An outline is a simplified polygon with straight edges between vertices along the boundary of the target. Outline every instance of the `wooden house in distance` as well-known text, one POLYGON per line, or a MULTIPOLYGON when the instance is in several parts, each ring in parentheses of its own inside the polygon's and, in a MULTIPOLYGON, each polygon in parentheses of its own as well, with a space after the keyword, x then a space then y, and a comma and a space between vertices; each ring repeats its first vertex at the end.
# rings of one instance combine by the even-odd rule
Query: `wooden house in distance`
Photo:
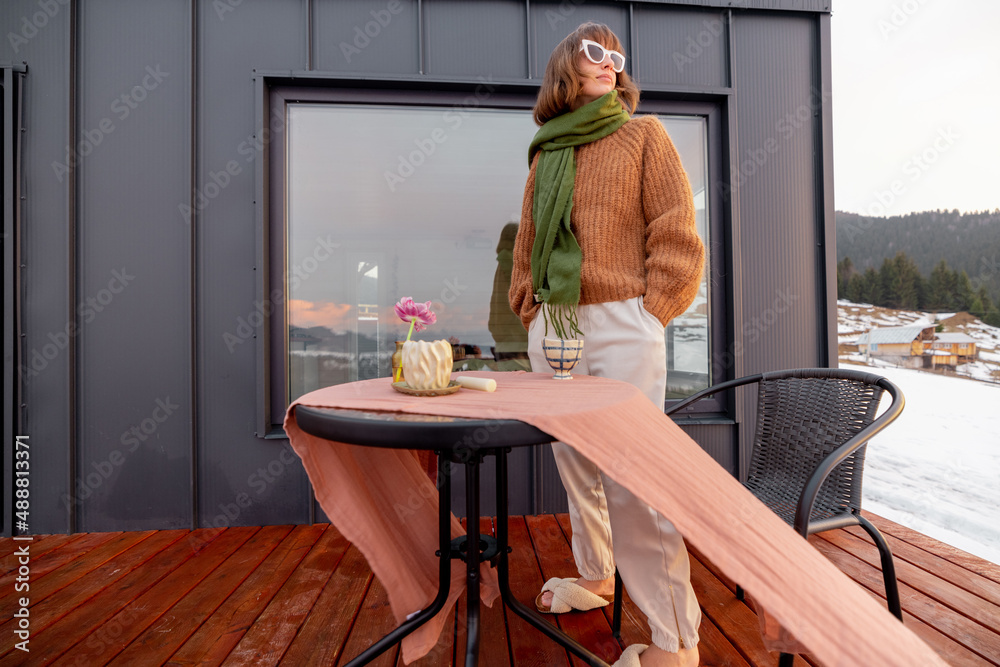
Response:
POLYGON ((856 343, 860 353, 880 358, 902 367, 920 369, 930 369, 942 366, 953 366, 975 360, 977 356, 975 340, 966 334, 958 333, 935 333, 935 325, 926 326, 918 324, 899 327, 874 328, 858 337, 856 343))
POLYGON ((968 335, 963 333, 956 332, 954 333, 937 333, 932 344, 932 349, 936 352, 945 352, 956 357, 958 363, 974 362, 978 356, 978 351, 975 339, 968 335))

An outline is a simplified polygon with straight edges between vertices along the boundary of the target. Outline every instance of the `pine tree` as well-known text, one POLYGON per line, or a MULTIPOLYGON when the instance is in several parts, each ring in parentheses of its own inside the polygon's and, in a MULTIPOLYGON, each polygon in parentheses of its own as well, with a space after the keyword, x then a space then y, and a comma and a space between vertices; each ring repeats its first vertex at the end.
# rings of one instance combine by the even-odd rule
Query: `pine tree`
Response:
POLYGON ((873 305, 884 305, 882 295, 881 278, 880 273, 870 266, 865 272, 860 281, 858 299, 861 302, 873 305))
POLYGON ((945 311, 950 309, 950 287, 952 280, 951 272, 948 268, 947 263, 942 259, 934 268, 931 273, 928 283, 927 292, 927 300, 924 307, 929 310, 934 311, 945 311))

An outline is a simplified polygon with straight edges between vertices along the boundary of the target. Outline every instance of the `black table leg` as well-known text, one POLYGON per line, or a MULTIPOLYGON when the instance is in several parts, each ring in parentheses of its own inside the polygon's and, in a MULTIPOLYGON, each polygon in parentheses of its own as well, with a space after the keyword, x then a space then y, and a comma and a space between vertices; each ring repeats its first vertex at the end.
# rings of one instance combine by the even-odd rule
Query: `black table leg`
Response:
MULTIPOLYGON (((367 664, 432 618, 443 608, 448 596, 450 587, 451 539, 450 507, 451 503, 451 464, 439 452, 438 461, 439 524, 439 589, 436 597, 430 606, 404 622, 394 630, 347 663, 345 667, 359 667, 367 664)), ((476 590, 478 596, 478 584, 476 590)))
POLYGON ((610 667, 607 663, 544 619, 540 614, 530 609, 515 598, 510 588, 508 553, 508 496, 507 489, 508 483, 506 454, 508 450, 496 450, 496 458, 498 573, 501 601, 525 620, 553 640, 568 649, 591 667, 610 667))
POLYGON ((466 463, 466 507, 467 529, 466 555, 467 573, 467 632, 466 667, 476 667, 478 662, 480 603, 480 543, 479 520, 480 516, 479 503, 479 465, 482 457, 475 453, 471 460, 466 463))

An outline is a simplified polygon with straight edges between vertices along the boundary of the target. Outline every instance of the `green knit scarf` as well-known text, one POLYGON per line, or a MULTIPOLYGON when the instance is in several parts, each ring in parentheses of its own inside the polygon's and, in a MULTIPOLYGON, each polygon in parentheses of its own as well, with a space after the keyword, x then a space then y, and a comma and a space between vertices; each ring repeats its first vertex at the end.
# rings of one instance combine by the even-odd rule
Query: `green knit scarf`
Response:
MULTIPOLYGON (((567 338, 567 324, 572 335, 581 335, 576 316, 576 308, 579 303, 581 287, 580 276, 582 255, 580 247, 571 229, 571 219, 575 174, 575 147, 599 140, 613 133, 631 118, 617 99, 617 91, 612 91, 597 100, 548 121, 538 130, 529 148, 529 165, 536 152, 541 150, 536 172, 533 208, 535 235, 531 258, 533 288, 537 298, 551 309, 553 324, 557 337, 567 338)), ((547 336, 549 320, 543 307, 547 336)))

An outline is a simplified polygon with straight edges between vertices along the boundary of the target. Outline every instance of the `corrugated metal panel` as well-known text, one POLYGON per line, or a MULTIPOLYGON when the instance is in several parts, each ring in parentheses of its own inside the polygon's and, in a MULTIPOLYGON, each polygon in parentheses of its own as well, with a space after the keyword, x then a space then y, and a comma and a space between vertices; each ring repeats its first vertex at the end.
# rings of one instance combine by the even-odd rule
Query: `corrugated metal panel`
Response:
MULTIPOLYGON (((417 74, 420 70, 419 43, 419 3, 415 0, 388 0, 384 2, 374 2, 363 0, 314 0, 313 29, 314 57, 313 68, 326 71, 372 73, 417 74)), ((285 3, 262 3, 271 6, 271 10, 285 7, 285 3)), ((298 3, 290 3, 292 15, 299 12, 298 3)), ((248 46, 259 46, 254 39, 248 46)))
MULTIPOLYGON (((564 2, 531 2, 529 19, 530 59, 531 78, 542 78, 550 55, 559 42, 583 23, 592 21, 608 25, 622 41, 626 56, 632 56, 632 48, 629 29, 628 7, 623 3, 588 3, 564 2)), ((631 70, 628 66, 626 72, 631 70)))
POLYGON ((639 0, 649 4, 665 4, 684 5, 707 6, 748 10, 772 10, 806 12, 831 12, 831 0, 639 0))
POLYGON ((741 326, 746 374, 782 367, 812 366, 825 360, 825 323, 817 321, 823 266, 817 266, 820 237, 816 186, 818 113, 823 99, 814 80, 816 37, 815 19, 804 15, 745 14, 733 17, 736 49, 734 56, 738 107, 739 144, 734 147, 740 171, 732 177, 740 183, 740 210, 743 264, 742 286, 745 322, 741 326))
POLYGON ((309 485, 303 469, 286 442, 256 438, 254 432, 256 413, 256 336, 261 330, 248 324, 266 304, 255 304, 256 255, 254 205, 254 175, 264 157, 260 149, 274 134, 284 132, 284 123, 279 120, 263 134, 255 125, 253 68, 304 69, 307 1, 243 3, 221 20, 210 1, 200 6, 197 104, 198 122, 197 191, 195 210, 198 252, 197 308, 199 324, 198 526, 304 523, 309 521, 309 485), (268 40, 246 38, 266 26, 268 40))
POLYGON ((462 75, 478 78, 524 78, 527 71, 527 57, 525 23, 526 10, 523 2, 516 0, 504 0, 487 3, 471 3, 461 0, 438 0, 424 4, 424 17, 426 73, 433 76, 462 75))
POLYGON ((31 530, 40 534, 70 531, 68 485, 73 437, 71 381, 75 339, 70 325, 75 303, 67 287, 73 284, 73 238, 69 225, 71 176, 65 172, 70 140, 69 127, 71 52, 71 9, 61 4, 52 16, 42 13, 36 0, 11 0, 0 3, 0 25, 4 26, 0 58, 5 63, 27 62, 29 70, 24 82, 25 133, 23 139, 25 192, 21 245, 26 299, 22 304, 24 334, 22 365, 27 367, 22 378, 24 431, 35 445, 33 461, 45 462, 31 468, 31 530), (58 175, 53 165, 60 165, 58 175))
POLYGON ((735 439, 736 427, 732 425, 691 424, 680 427, 725 469, 731 472, 736 470, 736 448, 735 439))
POLYGON ((708 87, 724 87, 729 85, 728 66, 728 24, 725 12, 691 10, 640 4, 635 7, 633 17, 636 36, 635 63, 633 72, 637 73, 639 84, 669 84, 708 87))
POLYGON ((190 88, 191 44, 189 8, 182 2, 93 0, 80 7, 79 137, 94 144, 77 172, 79 187, 79 297, 85 304, 79 318, 85 325, 79 337, 77 479, 91 491, 80 507, 78 529, 84 531, 189 527, 191 511, 191 295, 190 231, 177 214, 179 204, 190 199, 190 88))
MULTIPOLYGON (((743 352, 744 374, 776 369, 825 365, 827 352, 825 312, 825 267, 822 257, 823 230, 817 188, 819 164, 819 114, 824 96, 816 77, 817 30, 814 16, 790 14, 741 13, 734 15, 734 80, 738 103, 738 143, 733 148, 739 170, 731 178, 739 184, 739 208, 742 267, 743 322, 737 322, 735 334, 743 352)), ((746 424, 741 430, 742 468, 746 468, 752 432, 746 424)), ((741 400, 744 414, 753 414, 754 397, 745 392, 741 400)))

